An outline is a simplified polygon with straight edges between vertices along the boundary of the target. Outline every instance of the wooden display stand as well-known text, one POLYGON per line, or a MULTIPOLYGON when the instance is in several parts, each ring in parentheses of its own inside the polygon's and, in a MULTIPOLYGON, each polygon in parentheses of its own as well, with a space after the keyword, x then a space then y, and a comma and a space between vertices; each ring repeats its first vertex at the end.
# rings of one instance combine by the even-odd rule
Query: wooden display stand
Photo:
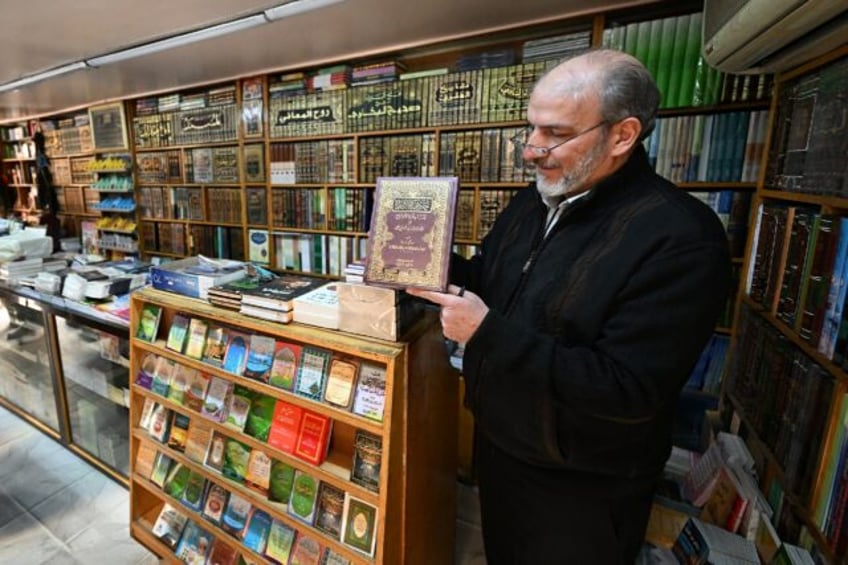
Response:
POLYGON ((131 339, 131 375, 139 374, 143 357, 149 352, 331 418, 334 423, 328 458, 320 467, 312 465, 169 400, 133 383, 131 387, 130 427, 131 443, 130 504, 130 535, 166 561, 178 561, 172 550, 152 533, 151 528, 165 502, 238 551, 249 562, 270 563, 270 559, 243 546, 240 541, 173 498, 136 470, 136 459, 141 445, 150 446, 203 475, 206 480, 249 499, 252 505, 294 529, 309 536, 354 563, 396 564, 409 563, 451 563, 454 553, 457 452, 457 378, 450 370, 438 326, 428 314, 400 343, 381 341, 296 324, 282 325, 215 308, 206 302, 146 288, 132 295, 130 328, 137 328, 143 306, 149 303, 163 308, 157 339, 150 343, 136 338, 131 339), (215 321, 247 333, 263 334, 291 343, 314 347, 382 365, 386 367, 386 395, 383 422, 378 422, 212 366, 165 348, 165 342, 172 317, 178 312, 189 317, 215 321), (156 440, 138 425, 145 398, 152 398, 174 412, 202 420, 216 430, 339 489, 377 508, 376 549, 373 558, 290 516, 283 507, 156 440), (378 494, 349 480, 353 453, 353 437, 356 430, 363 430, 382 438, 382 460, 378 494))

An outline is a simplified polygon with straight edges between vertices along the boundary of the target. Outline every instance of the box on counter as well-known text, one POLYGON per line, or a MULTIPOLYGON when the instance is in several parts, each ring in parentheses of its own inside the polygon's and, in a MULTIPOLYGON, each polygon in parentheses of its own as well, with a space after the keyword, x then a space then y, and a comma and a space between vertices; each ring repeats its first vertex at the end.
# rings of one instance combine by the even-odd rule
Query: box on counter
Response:
POLYGON ((339 330, 385 340, 398 341, 423 313, 423 302, 414 299, 403 291, 387 288, 354 283, 338 283, 339 307, 339 330))
POLYGON ((207 299, 207 292, 210 287, 223 284, 237 280, 246 276, 245 263, 237 261, 224 260, 206 261, 196 256, 165 263, 151 267, 150 274, 150 280, 153 287, 157 289, 202 299, 207 299))

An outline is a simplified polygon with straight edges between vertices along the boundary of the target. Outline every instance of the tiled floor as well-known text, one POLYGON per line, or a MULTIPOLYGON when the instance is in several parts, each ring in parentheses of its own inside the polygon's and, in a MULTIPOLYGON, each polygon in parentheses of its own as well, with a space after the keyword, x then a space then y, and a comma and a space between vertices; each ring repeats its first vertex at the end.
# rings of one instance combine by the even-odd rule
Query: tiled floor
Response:
MULTIPOLYGON (((152 565, 158 563, 156 557, 130 538, 128 524, 128 491, 65 448, 4 408, 0 406, 0 563, 15 563, 19 565, 81 565, 94 563, 106 565, 152 565)), ((456 565, 485 565, 479 527, 479 512, 476 496, 469 487, 458 485, 456 565)))

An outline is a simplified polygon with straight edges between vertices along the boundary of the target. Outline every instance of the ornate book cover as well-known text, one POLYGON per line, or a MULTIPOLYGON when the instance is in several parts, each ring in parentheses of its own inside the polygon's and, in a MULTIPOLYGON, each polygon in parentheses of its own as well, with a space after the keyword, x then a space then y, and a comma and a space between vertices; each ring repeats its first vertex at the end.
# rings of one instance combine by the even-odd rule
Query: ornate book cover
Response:
POLYGON ((454 228, 458 186, 457 177, 382 177, 377 179, 374 210, 369 235, 365 274, 366 283, 397 288, 414 287, 445 292, 447 288, 449 262, 454 228))

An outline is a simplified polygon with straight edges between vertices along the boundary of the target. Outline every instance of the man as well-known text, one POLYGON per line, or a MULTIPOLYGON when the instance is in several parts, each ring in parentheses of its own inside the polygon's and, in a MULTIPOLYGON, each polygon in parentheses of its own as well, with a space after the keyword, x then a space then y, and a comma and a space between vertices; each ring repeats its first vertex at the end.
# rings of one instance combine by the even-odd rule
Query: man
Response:
POLYGON ((480 254, 468 262, 455 256, 451 269, 452 286, 446 294, 409 289, 409 293, 440 304, 444 336, 466 344, 463 365, 467 406, 473 411, 478 432, 477 459, 483 535, 488 564, 631 564, 642 544, 656 481, 668 456, 676 398, 713 329, 727 293, 731 275, 726 236, 716 215, 706 206, 651 171, 642 143, 653 127, 660 94, 646 69, 634 57, 615 51, 599 49, 563 62, 539 80, 529 100, 527 132, 513 140, 525 161, 536 168, 536 190, 519 190, 482 243, 480 254))

